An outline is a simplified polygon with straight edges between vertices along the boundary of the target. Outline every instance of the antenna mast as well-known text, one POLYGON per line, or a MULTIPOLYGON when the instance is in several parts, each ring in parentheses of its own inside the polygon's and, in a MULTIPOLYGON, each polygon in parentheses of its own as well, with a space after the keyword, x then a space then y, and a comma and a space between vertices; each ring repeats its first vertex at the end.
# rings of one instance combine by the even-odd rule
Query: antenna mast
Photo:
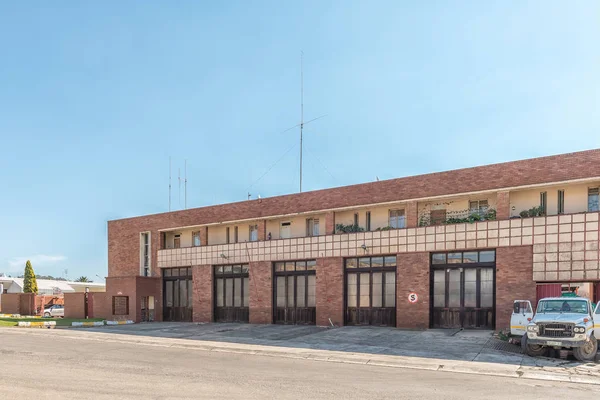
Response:
POLYGON ((184 209, 187 209, 187 160, 185 160, 184 163, 184 209))
POLYGON ((300 178, 299 182, 300 190, 299 190, 301 194, 302 190, 302 169, 303 169, 302 165, 303 157, 303 124, 304 126, 303 117, 303 51, 301 51, 301 110, 300 133, 300 178))
POLYGON ((171 210, 171 156, 169 156, 169 213, 171 210))

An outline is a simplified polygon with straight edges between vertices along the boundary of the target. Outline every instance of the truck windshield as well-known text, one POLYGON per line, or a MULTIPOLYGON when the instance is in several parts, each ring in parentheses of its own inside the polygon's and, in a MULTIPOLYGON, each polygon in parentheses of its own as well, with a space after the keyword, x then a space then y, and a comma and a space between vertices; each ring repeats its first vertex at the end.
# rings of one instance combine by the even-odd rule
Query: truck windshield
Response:
POLYGON ((588 314, 588 309, 587 302, 579 300, 562 299, 560 300, 544 300, 539 303, 537 310, 538 313, 575 313, 588 314))

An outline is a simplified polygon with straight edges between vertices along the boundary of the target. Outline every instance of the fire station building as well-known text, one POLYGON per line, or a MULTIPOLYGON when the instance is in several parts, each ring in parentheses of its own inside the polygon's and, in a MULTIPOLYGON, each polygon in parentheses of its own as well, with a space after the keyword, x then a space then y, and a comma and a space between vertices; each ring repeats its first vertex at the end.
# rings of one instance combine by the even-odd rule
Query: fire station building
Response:
POLYGON ((281 196, 124 219, 108 221, 108 272, 106 317, 149 321, 243 322, 267 324, 368 325, 423 329, 428 328, 461 328, 498 329, 508 327, 514 299, 535 299, 571 290, 596 302, 599 290, 599 216, 600 150, 593 150, 281 196))

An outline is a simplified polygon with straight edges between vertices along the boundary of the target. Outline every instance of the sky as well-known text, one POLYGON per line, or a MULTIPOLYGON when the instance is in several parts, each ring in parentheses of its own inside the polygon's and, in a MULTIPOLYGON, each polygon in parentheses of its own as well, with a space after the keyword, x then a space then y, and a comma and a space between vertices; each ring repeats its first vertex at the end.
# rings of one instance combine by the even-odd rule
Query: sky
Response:
POLYGON ((187 208, 244 200, 299 191, 299 128, 292 128, 300 122, 300 53, 304 54, 304 119, 309 122, 304 132, 303 187, 305 191, 600 147, 600 1, 322 1, 81 1, 25 2, 0 0, 0 272, 19 276, 29 258, 37 274, 75 278, 84 275, 97 281, 107 275, 107 220, 168 211, 169 157, 172 165, 172 210, 185 207, 183 188, 179 191, 178 172, 187 160, 187 208))

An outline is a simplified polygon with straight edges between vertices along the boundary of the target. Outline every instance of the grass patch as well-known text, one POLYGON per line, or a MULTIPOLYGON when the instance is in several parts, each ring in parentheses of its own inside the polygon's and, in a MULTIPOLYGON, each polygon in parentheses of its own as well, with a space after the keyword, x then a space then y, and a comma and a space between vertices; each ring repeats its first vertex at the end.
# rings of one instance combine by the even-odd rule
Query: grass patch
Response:
POLYGON ((68 318, 0 318, 0 326, 16 326, 19 321, 26 322, 55 321, 57 326, 71 326, 73 322, 90 322, 103 321, 103 318, 78 319, 68 318))

